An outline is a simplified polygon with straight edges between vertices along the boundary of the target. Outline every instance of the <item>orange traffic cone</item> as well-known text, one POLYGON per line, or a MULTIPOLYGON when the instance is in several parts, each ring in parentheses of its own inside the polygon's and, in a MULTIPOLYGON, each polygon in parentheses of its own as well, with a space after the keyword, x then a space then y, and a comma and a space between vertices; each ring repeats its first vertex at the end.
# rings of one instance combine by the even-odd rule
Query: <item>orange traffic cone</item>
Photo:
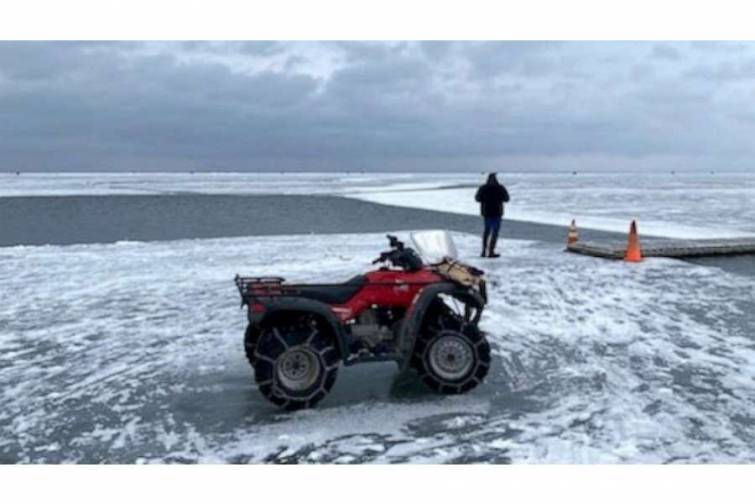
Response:
POLYGON ((578 242, 578 234, 574 218, 570 225, 568 230, 567 243, 567 249, 568 247, 578 242))
POLYGON ((641 248, 638 236, 636 222, 634 219, 631 223, 630 228, 627 247, 624 260, 630 262, 638 262, 642 261, 642 257, 641 248))

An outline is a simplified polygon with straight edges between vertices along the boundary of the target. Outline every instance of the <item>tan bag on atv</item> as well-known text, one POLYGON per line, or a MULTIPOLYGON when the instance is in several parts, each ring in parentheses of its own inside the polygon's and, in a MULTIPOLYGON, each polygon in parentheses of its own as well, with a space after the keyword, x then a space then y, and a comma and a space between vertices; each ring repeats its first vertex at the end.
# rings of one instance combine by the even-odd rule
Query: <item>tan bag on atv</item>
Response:
POLYGON ((482 280, 480 273, 477 269, 459 262, 448 259, 446 259, 435 266, 436 271, 443 276, 454 281, 466 286, 478 286, 482 280))

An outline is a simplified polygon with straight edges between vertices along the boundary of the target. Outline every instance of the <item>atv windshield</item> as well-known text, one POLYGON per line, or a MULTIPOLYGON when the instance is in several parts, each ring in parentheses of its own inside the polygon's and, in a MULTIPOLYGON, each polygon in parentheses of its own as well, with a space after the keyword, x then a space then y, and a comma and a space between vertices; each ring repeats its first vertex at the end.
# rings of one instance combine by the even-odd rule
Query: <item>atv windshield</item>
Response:
POLYGON ((441 263, 445 259, 450 259, 455 260, 457 257, 457 249, 449 233, 443 230, 429 230, 409 233, 415 248, 426 263, 431 265, 441 263))

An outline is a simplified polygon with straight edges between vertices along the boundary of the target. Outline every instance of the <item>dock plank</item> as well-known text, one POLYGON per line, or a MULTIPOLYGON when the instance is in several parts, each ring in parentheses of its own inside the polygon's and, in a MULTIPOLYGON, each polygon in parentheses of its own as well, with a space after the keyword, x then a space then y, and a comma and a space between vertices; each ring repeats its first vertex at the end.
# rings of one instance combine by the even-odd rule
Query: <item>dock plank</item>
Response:
MULTIPOLYGON (((662 257, 679 258, 730 255, 747 254, 755 254, 755 237, 743 237, 745 238, 722 239, 653 239, 641 240, 642 253, 643 257, 662 257)), ((615 259, 623 259, 626 248, 626 241, 608 241, 604 242, 588 241, 579 241, 567 246, 567 251, 591 256, 615 259)))

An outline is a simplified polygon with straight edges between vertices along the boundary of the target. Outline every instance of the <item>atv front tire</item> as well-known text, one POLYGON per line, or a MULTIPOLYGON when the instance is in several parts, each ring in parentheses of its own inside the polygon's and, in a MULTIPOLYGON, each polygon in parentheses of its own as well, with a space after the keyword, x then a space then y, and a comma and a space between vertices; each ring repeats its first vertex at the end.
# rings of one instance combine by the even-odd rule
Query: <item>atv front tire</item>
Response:
POLYGON ((437 307, 429 312, 420 332, 412 358, 412 363, 424 383, 434 391, 447 394, 459 394, 469 391, 481 383, 487 374, 491 363, 490 347, 484 333, 480 331, 476 324, 466 321, 443 307, 437 307))
POLYGON ((320 327, 315 318, 304 316, 292 323, 278 324, 263 327, 254 351, 255 378, 260 392, 270 401, 286 410, 294 410, 312 407, 325 397, 334 385, 337 375, 340 360, 332 337, 320 327))

